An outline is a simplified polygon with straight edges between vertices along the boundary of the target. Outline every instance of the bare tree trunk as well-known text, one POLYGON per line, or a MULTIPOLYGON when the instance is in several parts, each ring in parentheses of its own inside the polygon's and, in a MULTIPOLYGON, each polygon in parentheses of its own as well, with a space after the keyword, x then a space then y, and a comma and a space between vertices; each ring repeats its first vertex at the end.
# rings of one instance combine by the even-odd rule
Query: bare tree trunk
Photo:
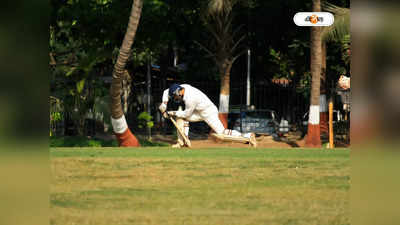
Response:
POLYGON ((128 111, 128 100, 131 90, 130 91, 131 85, 131 78, 129 72, 126 70, 125 70, 123 78, 122 77, 123 83, 123 103, 124 101, 123 107, 123 111, 125 115, 128 111))
MULTIPOLYGON (((306 147, 321 147, 320 130, 320 107, 319 103, 320 99, 320 90, 321 68, 321 48, 322 44, 321 39, 321 27, 313 26, 311 29, 311 58, 310 67, 312 78, 312 83, 310 101, 310 109, 309 114, 308 129, 306 143, 306 147)), ((320 0, 313 0, 313 11, 317 12, 321 11, 321 7, 320 0)))
POLYGON ((134 0, 132 7, 128 25, 122 45, 120 49, 119 53, 112 75, 112 81, 110 89, 111 103, 111 111, 112 117, 111 117, 113 128, 118 140, 120 146, 126 147, 131 146, 140 146, 138 141, 128 128, 121 103, 122 83, 121 79, 124 73, 124 69, 127 61, 130 55, 131 47, 133 43, 136 32, 141 14, 143 2, 143 0, 134 0))
POLYGON ((230 73, 232 65, 232 62, 228 60, 225 60, 221 66, 219 66, 220 70, 221 84, 220 89, 219 110, 219 117, 225 128, 229 127, 228 126, 228 119, 229 107, 230 87, 230 73))

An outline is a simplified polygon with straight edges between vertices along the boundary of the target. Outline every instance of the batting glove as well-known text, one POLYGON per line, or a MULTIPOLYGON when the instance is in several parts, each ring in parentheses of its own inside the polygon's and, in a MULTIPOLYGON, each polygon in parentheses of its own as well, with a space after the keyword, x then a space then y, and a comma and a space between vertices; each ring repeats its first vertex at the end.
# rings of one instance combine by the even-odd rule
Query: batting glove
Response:
POLYGON ((170 118, 169 117, 168 113, 165 111, 162 113, 162 116, 166 119, 170 118))
POLYGON ((168 106, 164 103, 162 103, 161 105, 160 103, 159 109, 161 113, 164 113, 166 111, 167 107, 168 106))
POLYGON ((176 115, 176 111, 168 111, 167 113, 169 114, 167 115, 174 116, 176 115))

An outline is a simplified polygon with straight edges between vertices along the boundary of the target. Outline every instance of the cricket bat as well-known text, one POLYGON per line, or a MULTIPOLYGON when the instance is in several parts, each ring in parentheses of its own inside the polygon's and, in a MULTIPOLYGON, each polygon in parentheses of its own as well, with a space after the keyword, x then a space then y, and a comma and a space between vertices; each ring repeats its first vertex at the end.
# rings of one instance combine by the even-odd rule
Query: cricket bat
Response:
POLYGON ((171 117, 169 117, 172 122, 177 129, 178 133, 182 136, 186 145, 190 148, 191 148, 191 143, 190 141, 183 131, 179 128, 174 118, 170 116, 171 117))

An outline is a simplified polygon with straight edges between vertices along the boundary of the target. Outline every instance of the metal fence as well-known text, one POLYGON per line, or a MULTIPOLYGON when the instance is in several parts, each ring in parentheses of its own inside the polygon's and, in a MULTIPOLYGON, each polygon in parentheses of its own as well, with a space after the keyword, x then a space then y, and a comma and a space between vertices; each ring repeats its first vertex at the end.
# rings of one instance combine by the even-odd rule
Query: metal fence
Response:
MULTIPOLYGON (((302 94, 296 92, 295 86, 291 85, 285 86, 264 82, 259 82, 252 85, 251 90, 251 104, 257 109, 270 109, 275 111, 281 117, 286 118, 289 122, 293 123, 300 119, 309 108, 309 98, 304 97, 302 94)), ((206 82, 196 81, 189 84, 204 92, 217 107, 219 103, 219 98, 220 82, 206 82)), ((245 84, 232 82, 230 89, 230 105, 238 106, 246 104, 246 96, 245 84)), ((160 103, 163 91, 167 88, 169 83, 166 85, 154 84, 153 92, 152 95, 155 100, 155 103, 160 103)))
MULTIPOLYGON (((309 99, 296 92, 295 87, 290 85, 284 86, 266 82, 253 82, 251 89, 251 105, 254 105, 256 109, 268 109, 273 110, 278 114, 278 119, 285 118, 291 124, 301 121, 302 117, 309 107, 309 99)), ((149 106, 152 118, 153 116, 154 126, 151 130, 152 134, 161 133, 171 133, 175 132, 170 121, 163 119, 158 110, 158 106, 161 102, 163 91, 169 87, 172 83, 186 83, 178 80, 172 81, 161 79, 152 79, 150 101, 148 106, 146 84, 142 82, 132 85, 132 93, 129 99, 129 107, 126 116, 129 126, 135 133, 147 134, 148 130, 144 128, 139 128, 138 116, 141 112, 148 111, 149 106)), ((204 92, 217 107, 219 103, 219 99, 220 81, 213 82, 207 81, 194 81, 189 84, 204 92)), ((61 119, 55 123, 52 123, 52 131, 54 135, 74 135, 73 126, 74 121, 70 117, 68 113, 60 111, 61 119)), ((246 101, 246 92, 245 83, 239 82, 232 80, 230 90, 230 106, 244 106, 246 101)), ((85 125, 85 131, 86 135, 94 135, 98 129, 103 131, 106 124, 104 118, 100 121, 91 121, 97 118, 86 118, 85 125)), ((191 129, 192 133, 208 133, 209 129, 207 125, 203 122, 191 123, 191 129)))
MULTIPOLYGON (((278 119, 285 118, 291 125, 301 121, 303 116, 307 111, 309 107, 309 98, 304 97, 302 94, 296 92, 295 86, 291 85, 283 86, 276 84, 265 82, 258 82, 252 84, 251 91, 251 104, 257 109, 268 109, 273 110, 278 114, 278 119)), ((172 83, 186 83, 178 80, 173 81, 157 80, 152 81, 151 100, 152 114, 155 124, 152 133, 162 133, 166 134, 174 132, 173 125, 168 121, 163 119, 158 111, 157 107, 161 102, 163 91, 169 87, 172 83)), ((217 107, 219 103, 219 98, 220 82, 200 81, 189 82, 193 86, 204 92, 217 107)), ((245 83, 237 82, 232 81, 230 89, 230 106, 244 106, 246 101, 246 94, 245 83)), ((208 133, 208 126, 201 122, 199 123, 191 123, 191 133, 208 133)), ((138 111, 134 112, 129 112, 129 119, 130 127, 136 127, 137 122, 136 118, 138 111)), ((143 97, 145 92, 145 85, 141 85, 136 88, 136 93, 142 93, 143 97)), ((143 111, 146 111, 145 101, 142 101, 143 104, 137 108, 143 111)), ((145 132, 145 130, 138 129, 134 132, 145 132)), ((137 100, 138 96, 132 98, 137 100)))

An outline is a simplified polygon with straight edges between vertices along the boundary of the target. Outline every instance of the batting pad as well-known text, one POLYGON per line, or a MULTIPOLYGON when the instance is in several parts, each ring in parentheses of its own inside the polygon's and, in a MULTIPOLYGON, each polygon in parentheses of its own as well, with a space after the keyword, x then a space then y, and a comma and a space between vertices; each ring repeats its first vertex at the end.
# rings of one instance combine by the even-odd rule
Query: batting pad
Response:
POLYGON ((249 138, 245 138, 240 136, 232 136, 223 134, 219 134, 213 133, 211 135, 219 140, 224 141, 232 141, 242 143, 247 143, 251 140, 249 138))

